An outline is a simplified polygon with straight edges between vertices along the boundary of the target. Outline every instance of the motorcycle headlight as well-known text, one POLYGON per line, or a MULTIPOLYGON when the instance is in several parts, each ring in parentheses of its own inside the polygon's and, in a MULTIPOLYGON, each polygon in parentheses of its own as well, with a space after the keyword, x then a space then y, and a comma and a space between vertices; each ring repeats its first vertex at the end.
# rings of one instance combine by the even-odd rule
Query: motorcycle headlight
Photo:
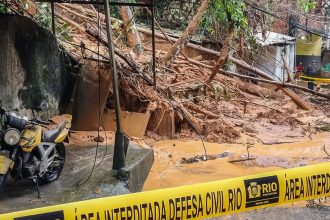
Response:
POLYGON ((4 135, 4 141, 7 145, 12 146, 17 145, 19 143, 20 139, 20 134, 18 130, 11 128, 7 130, 4 135))

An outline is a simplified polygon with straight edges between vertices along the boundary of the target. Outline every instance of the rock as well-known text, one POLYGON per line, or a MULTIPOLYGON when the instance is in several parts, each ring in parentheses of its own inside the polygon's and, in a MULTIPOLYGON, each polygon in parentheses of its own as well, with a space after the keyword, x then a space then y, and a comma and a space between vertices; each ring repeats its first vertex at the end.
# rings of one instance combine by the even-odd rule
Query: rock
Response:
POLYGON ((95 142, 104 142, 104 137, 100 136, 98 136, 93 139, 95 142))
POLYGON ((243 128, 244 128, 245 132, 249 133, 253 133, 257 134, 259 132, 255 129, 257 128, 253 128, 255 127, 245 125, 243 128))
POLYGON ((217 158, 223 158, 232 156, 233 154, 229 152, 224 152, 219 154, 218 153, 217 158))
POLYGON ((40 114, 43 118, 47 118, 59 113, 63 113, 66 109, 70 101, 74 78, 70 73, 66 70, 64 60, 56 40, 52 33, 45 29, 40 27, 30 19, 26 17, 16 15, 0 14, 0 28, 1 32, 0 39, 0 49, 1 53, 0 66, 0 97, 6 109, 17 109, 26 116, 31 116, 31 111, 27 110, 25 106, 36 108, 45 104, 45 108, 40 114))

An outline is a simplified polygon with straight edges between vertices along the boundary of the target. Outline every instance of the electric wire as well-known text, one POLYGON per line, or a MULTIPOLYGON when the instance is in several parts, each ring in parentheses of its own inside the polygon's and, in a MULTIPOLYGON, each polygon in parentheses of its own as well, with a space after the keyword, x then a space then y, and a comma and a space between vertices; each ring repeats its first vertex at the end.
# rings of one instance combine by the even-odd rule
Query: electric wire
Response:
MULTIPOLYGON (((101 120, 101 83, 100 64, 100 55, 99 57, 100 51, 100 43, 101 42, 97 41, 97 46, 98 52, 97 50, 98 57, 97 55, 98 63, 97 61, 98 77, 98 128, 97 133, 96 148, 94 160, 92 168, 87 178, 82 182, 81 181, 86 177, 84 177, 78 182, 78 186, 84 185, 87 181, 88 182, 92 175, 96 167, 97 168, 99 166, 105 157, 105 155, 107 152, 107 146, 106 144, 106 149, 102 159, 101 162, 96 165, 97 158, 99 149, 100 134, 101 120)), ((100 5, 98 5, 97 23, 98 27, 98 34, 100 37, 100 28, 101 30, 100 23, 100 18, 99 14, 100 9, 100 5)))
MULTIPOLYGON (((292 22, 292 25, 297 28, 307 32, 309 33, 316 34, 314 35, 320 36, 324 38, 329 39, 328 33, 327 35, 325 32, 326 31, 323 31, 311 28, 296 22, 292 22)), ((277 19, 282 21, 287 22, 287 19, 281 17, 267 10, 257 6, 252 3, 251 3, 246 0, 244 0, 244 3, 253 8, 257 10, 258 11, 263 12, 263 13, 271 16, 277 19)))
POLYGON ((107 137, 106 131, 104 125, 103 117, 101 117, 101 121, 105 137, 105 151, 101 160, 96 166, 96 168, 100 166, 98 165, 101 165, 105 158, 108 150, 107 137))
MULTIPOLYGON (((85 49, 85 50, 90 51, 90 52, 95 54, 99 56, 108 61, 109 59, 109 58, 101 54, 96 51, 86 48, 85 49)), ((82 46, 77 44, 75 44, 71 42, 61 39, 57 39, 64 43, 66 43, 76 47, 82 48, 82 46)))

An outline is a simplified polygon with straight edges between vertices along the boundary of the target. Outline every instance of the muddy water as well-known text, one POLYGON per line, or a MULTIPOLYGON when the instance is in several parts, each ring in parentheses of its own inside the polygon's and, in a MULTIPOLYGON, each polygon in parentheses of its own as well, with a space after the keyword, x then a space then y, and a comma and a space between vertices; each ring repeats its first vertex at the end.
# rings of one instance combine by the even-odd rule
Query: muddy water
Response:
POLYGON ((205 143, 208 154, 219 154, 225 152, 234 154, 230 157, 200 162, 191 164, 180 164, 182 157, 189 158, 198 155, 204 155, 203 144, 197 141, 183 141, 171 140, 156 142, 153 147, 155 154, 155 161, 144 187, 144 191, 155 189, 179 186, 218 180, 282 169, 286 168, 318 163, 328 161, 322 148, 325 143, 330 150, 330 133, 323 133, 315 135, 314 139, 303 138, 299 141, 294 143, 273 145, 261 145, 257 144, 252 148, 250 148, 250 155, 257 158, 256 162, 247 164, 245 162, 237 164, 227 162, 232 159, 237 159, 247 155, 246 146, 243 144, 227 144, 205 143))

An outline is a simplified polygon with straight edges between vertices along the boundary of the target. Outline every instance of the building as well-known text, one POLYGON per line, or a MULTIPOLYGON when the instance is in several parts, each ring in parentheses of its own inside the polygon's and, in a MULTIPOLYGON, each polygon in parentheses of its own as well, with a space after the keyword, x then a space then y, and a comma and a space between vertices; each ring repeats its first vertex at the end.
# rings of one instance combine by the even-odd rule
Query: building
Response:
POLYGON ((260 58, 256 60, 255 66, 272 76, 276 81, 281 81, 285 82, 288 78, 287 71, 285 66, 285 62, 291 73, 294 70, 295 62, 296 38, 273 32, 266 32, 265 36, 261 33, 256 34, 256 38, 257 42, 262 46, 262 51, 260 54, 260 58))

